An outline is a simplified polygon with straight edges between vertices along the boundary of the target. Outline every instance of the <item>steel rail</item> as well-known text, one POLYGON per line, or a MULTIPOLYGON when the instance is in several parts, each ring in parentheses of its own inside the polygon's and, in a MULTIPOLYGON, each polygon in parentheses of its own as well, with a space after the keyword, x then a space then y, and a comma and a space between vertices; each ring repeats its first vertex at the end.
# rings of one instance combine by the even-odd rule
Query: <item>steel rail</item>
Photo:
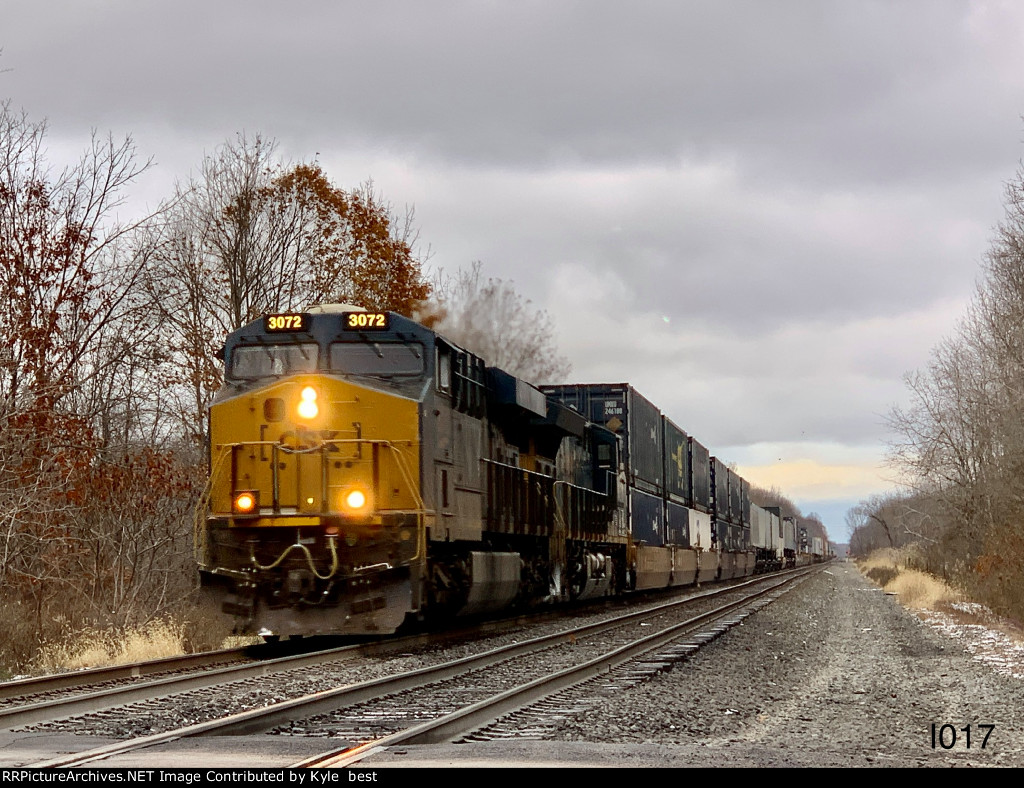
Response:
POLYGON ((577 666, 568 668, 497 694, 492 697, 437 718, 360 745, 328 751, 296 763, 290 768, 340 768, 349 766, 389 746, 439 743, 463 735, 504 715, 513 712, 569 687, 584 682, 640 655, 656 649, 702 626, 719 620, 735 610, 796 581, 800 577, 789 577, 767 588, 636 640, 577 666))
POLYGON ((107 681, 135 678, 173 670, 199 668, 221 663, 248 659, 249 651, 259 646, 254 645, 192 654, 174 656, 119 665, 105 666, 14 680, 0 683, 0 699, 5 699, 93 685, 107 681))
MULTIPOLYGON (((648 618, 700 600, 732 592, 750 585, 772 580, 778 581, 762 591, 726 606, 729 610, 749 603, 753 598, 768 593, 808 573, 808 569, 792 570, 793 576, 765 575, 728 587, 715 589, 639 611, 632 611, 613 619, 538 637, 437 665, 396 675, 343 686, 169 731, 107 745, 80 753, 62 756, 32 765, 36 767, 65 767, 81 765, 123 753, 171 742, 181 738, 203 735, 240 735, 263 731, 295 719, 325 713, 386 695, 433 684, 472 670, 476 670, 551 646, 624 626, 637 619, 648 618)), ((689 620, 691 629, 697 619, 707 618, 707 613, 689 620)), ((652 641, 659 632, 644 639, 652 641)), ((675 632, 669 639, 677 638, 681 633, 675 632)), ((423 726, 416 726, 417 735, 423 726)))
POLYGON ((328 662, 344 661, 396 648, 407 647, 411 641, 416 642, 424 636, 411 636, 406 639, 351 645, 235 665, 230 665, 201 672, 159 678, 67 697, 46 700, 0 709, 0 730, 4 730, 99 711, 132 703, 263 676, 270 674, 313 666, 328 662))
MULTIPOLYGON (((512 618, 486 621, 475 626, 459 628, 439 633, 419 633, 270 659, 260 657, 259 652, 277 650, 277 645, 257 645, 180 657, 172 657, 120 666, 112 666, 14 681, 1 685, 12 687, 7 696, 0 694, 1 698, 91 686, 108 681, 131 678, 178 669, 200 668, 230 659, 243 659, 246 650, 257 650, 255 660, 240 666, 227 666, 191 676, 174 676, 112 688, 106 688, 73 696, 38 701, 0 708, 0 731, 92 712, 176 693, 326 662, 381 654, 445 640, 454 640, 522 626, 530 617, 518 616, 512 618), (226 655, 223 659, 215 659, 220 654, 226 655)), ((541 620, 549 613, 535 617, 541 620)))

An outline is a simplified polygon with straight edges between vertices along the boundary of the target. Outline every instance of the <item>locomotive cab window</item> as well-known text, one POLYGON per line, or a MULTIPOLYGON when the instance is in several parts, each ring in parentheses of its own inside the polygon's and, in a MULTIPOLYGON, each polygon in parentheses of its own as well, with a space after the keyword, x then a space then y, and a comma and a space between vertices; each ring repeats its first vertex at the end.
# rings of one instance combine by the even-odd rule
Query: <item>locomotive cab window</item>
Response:
POLYGON ((424 350, 420 343, 379 342, 375 343, 350 342, 331 343, 330 350, 330 366, 332 370, 349 374, 391 377, 420 375, 425 371, 424 350))
POLYGON ((439 391, 446 393, 450 392, 451 384, 451 357, 450 352, 447 347, 439 343, 436 350, 437 354, 436 363, 436 384, 439 391))
POLYGON ((230 377, 237 379, 254 379, 317 371, 319 350, 316 343, 291 343, 287 344, 243 346, 237 347, 231 352, 230 377))
POLYGON ((484 395, 484 367, 483 362, 471 353, 459 351, 453 351, 452 356, 454 361, 453 365, 451 385, 452 389, 453 405, 459 412, 467 413, 478 418, 483 415, 484 395))

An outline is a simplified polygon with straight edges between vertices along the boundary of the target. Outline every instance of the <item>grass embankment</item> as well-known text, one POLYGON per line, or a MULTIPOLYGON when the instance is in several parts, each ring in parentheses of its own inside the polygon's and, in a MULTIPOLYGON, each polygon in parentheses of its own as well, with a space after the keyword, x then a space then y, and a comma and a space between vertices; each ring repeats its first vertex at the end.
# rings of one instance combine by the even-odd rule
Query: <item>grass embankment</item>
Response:
POLYGON ((180 655, 191 652, 248 645, 262 641, 255 637, 225 637, 221 635, 199 639, 197 643, 195 627, 173 619, 158 619, 136 628, 101 630, 87 629, 55 642, 42 643, 31 665, 30 674, 47 674, 65 671, 130 663, 180 655))
POLYGON ((42 644, 34 661, 33 672, 47 673, 119 664, 184 654, 184 627, 176 622, 165 620, 156 620, 140 628, 121 631, 88 629, 78 633, 74 636, 60 641, 42 644))
POLYGON ((897 595, 901 603, 908 608, 949 611, 953 604, 965 601, 963 594, 937 578, 912 566, 914 556, 906 551, 892 548, 875 551, 865 558, 856 561, 860 571, 884 590, 897 595))
POLYGON ((874 552, 866 558, 857 560, 860 571, 886 591, 897 595, 901 603, 924 621, 940 626, 946 633, 962 640, 968 650, 979 660, 992 663, 997 671, 1020 678, 1024 669, 1020 656, 1024 643, 1024 629, 1019 621, 1005 618, 996 614, 986 605, 979 603, 933 576, 915 568, 915 556, 912 550, 885 549, 874 552))

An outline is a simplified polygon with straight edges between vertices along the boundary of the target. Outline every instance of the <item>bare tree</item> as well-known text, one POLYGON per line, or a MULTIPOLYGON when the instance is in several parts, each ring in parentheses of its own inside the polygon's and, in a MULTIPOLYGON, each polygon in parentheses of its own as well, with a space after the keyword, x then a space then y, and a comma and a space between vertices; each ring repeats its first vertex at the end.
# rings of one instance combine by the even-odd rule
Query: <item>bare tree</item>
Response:
MULTIPOLYGON (((1011 597, 1004 592, 1024 582, 1024 573, 1019 570, 1024 554, 1018 547, 1024 532, 1019 524, 1024 516, 1024 363, 1024 169, 1006 187, 1006 212, 987 255, 975 297, 954 335, 936 346, 928 367, 905 377, 912 396, 911 406, 893 411, 889 421, 900 438, 893 446, 891 460, 916 490, 945 511, 930 521, 942 523, 942 531, 917 529, 919 543, 941 545, 951 557, 943 566, 954 565, 963 583, 984 586, 991 602, 1011 597)), ((1024 612, 1023 595, 1018 612, 1024 612)))
POLYGON ((474 262, 469 270, 460 270, 454 278, 447 278, 441 273, 436 284, 434 301, 426 307, 423 315, 437 331, 484 358, 486 362, 529 381, 540 383, 557 383, 565 379, 571 370, 568 360, 558 353, 553 322, 545 311, 533 308, 531 302, 516 291, 512 282, 496 278, 482 279, 482 263, 474 262))
POLYGON ((782 516, 797 518, 802 516, 801 511, 792 500, 787 497, 776 487, 766 488, 750 483, 749 496, 752 503, 762 507, 779 507, 782 516))
POLYGON ((149 269, 148 287, 159 309, 166 359, 166 383, 175 396, 186 439, 201 445, 205 408, 222 379, 217 355, 227 334, 255 318, 271 312, 298 310, 316 303, 339 301, 409 313, 430 293, 414 246, 415 232, 408 222, 403 225, 369 183, 349 192, 335 187, 316 164, 285 165, 277 158, 275 144, 258 136, 252 139, 241 135, 204 161, 199 179, 179 188, 177 202, 159 251, 149 269))
POLYGON ((140 305, 133 300, 134 286, 143 267, 129 239, 142 222, 125 226, 111 222, 112 213, 122 200, 122 190, 148 166, 136 162, 132 140, 94 139, 79 163, 52 177, 42 149, 46 129, 44 123, 32 123, 5 104, 0 105, 0 330, 6 341, 0 385, 0 408, 8 409, 43 400, 53 405, 73 392, 98 368, 87 358, 96 340, 140 305))
MULTIPOLYGON (((114 217, 126 189, 148 165, 137 161, 132 140, 94 137, 78 163, 54 173, 44 155, 45 123, 34 123, 5 104, 0 107, 0 328, 6 340, 0 360, 0 589, 4 603, 20 610, 20 622, 32 622, 29 637, 36 643, 49 629, 56 609, 69 616, 91 606, 108 607, 104 598, 73 592, 88 584, 104 587, 111 576, 146 578, 139 562, 117 568, 112 562, 88 560, 115 528, 138 541, 142 510, 136 496, 111 500, 100 494, 97 482, 152 440, 158 414, 146 405, 155 389, 144 351, 156 332, 140 278, 154 247, 146 230, 154 215, 126 225, 114 217)), ((145 483, 148 496, 159 498, 164 492, 151 474, 145 483)), ((169 553, 158 548, 159 560, 170 566, 169 553)), ((168 512, 166 495, 154 507, 168 512)))

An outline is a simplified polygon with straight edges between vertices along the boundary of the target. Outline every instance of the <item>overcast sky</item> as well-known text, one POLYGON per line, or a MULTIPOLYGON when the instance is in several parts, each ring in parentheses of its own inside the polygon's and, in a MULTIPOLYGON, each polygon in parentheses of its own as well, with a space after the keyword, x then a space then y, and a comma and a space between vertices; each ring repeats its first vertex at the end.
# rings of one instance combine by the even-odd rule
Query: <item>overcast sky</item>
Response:
POLYGON ((861 498, 893 487, 893 473, 884 467, 887 411, 908 399, 900 376, 927 363, 931 347, 953 330, 971 294, 1002 206, 1003 186, 1018 170, 1024 124, 1024 5, 1016 2, 784 0, 627 2, 262 1, 0 0, 0 97, 48 124, 52 160, 76 158, 93 131, 133 136, 140 155, 155 164, 132 192, 132 207, 157 204, 216 147, 239 132, 275 138, 288 160, 318 159, 337 186, 353 187, 370 177, 395 206, 412 205, 433 266, 452 271, 480 259, 485 275, 507 279, 553 317, 576 382, 629 382, 753 483, 778 486, 806 512, 818 511, 836 540, 845 538, 844 513, 861 498))

